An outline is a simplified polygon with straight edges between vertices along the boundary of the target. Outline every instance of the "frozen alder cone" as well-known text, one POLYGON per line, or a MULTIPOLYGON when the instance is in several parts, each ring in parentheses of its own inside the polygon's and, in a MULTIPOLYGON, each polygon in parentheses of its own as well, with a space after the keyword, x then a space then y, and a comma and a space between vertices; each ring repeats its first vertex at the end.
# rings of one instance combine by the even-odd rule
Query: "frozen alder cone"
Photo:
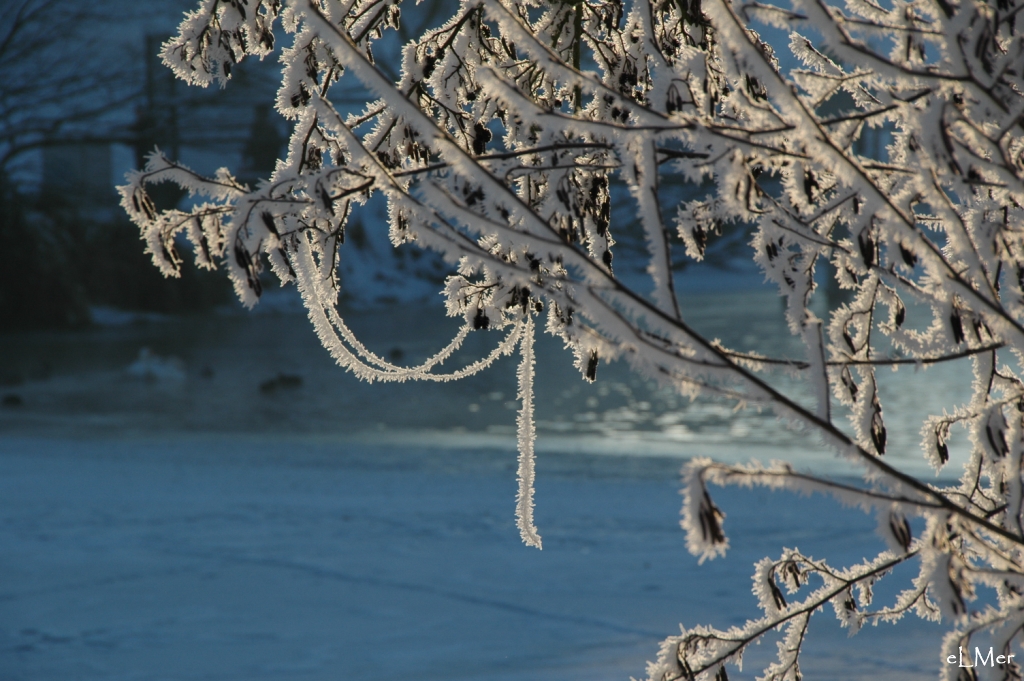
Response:
MULTIPOLYGON (((206 0, 163 48, 165 62, 192 84, 226 83, 233 63, 279 51, 284 70, 276 110, 295 123, 287 154, 271 177, 254 189, 241 185, 225 170, 204 178, 157 152, 121 189, 124 207, 140 227, 156 264, 173 277, 182 263, 175 239, 184 232, 202 266, 226 269, 243 303, 257 303, 264 268, 298 286, 320 339, 340 364, 366 380, 452 380, 483 369, 499 356, 520 349, 520 483, 517 514, 524 541, 541 545, 532 521, 534 325, 565 340, 584 379, 595 380, 600 362, 624 358, 639 375, 688 395, 704 394, 762 409, 817 435, 829 450, 864 466, 864 484, 852 485, 801 473, 784 464, 736 466, 694 460, 685 471, 684 525, 689 548, 704 560, 727 549, 726 514, 714 504, 708 484, 740 484, 823 492, 876 514, 886 551, 844 569, 792 550, 757 564, 754 590, 764 616, 727 633, 702 626, 666 640, 648 675, 655 680, 724 678, 749 645, 779 627, 786 632, 766 679, 798 679, 800 649, 812 615, 828 604, 845 627, 899 619, 907 613, 951 622, 942 657, 990 629, 1006 654, 1019 644, 1024 607, 1022 499, 1024 300, 1024 39, 1017 31, 1018 2, 897 1, 886 7, 860 0, 834 4, 796 0, 784 7, 727 0, 548 3, 487 0, 460 3, 450 19, 402 46, 400 77, 391 79, 374 58, 400 17, 398 3, 371 0, 274 2, 206 0), (440 252, 454 267, 443 289, 449 314, 465 321, 453 342, 418 367, 396 366, 363 347, 337 311, 338 278, 348 221, 375 192, 388 201, 390 239, 440 252), (752 256, 784 296, 790 329, 806 346, 804 358, 774 358, 736 352, 691 330, 672 284, 672 248, 702 260, 723 232, 751 229, 752 256), (888 465, 887 400, 874 375, 878 368, 963 361, 974 366, 972 397, 921 424, 923 455, 938 468, 945 466, 954 429, 966 428, 972 446, 961 484, 947 488, 928 484, 888 465), (648 281, 636 289, 615 276, 614 204, 621 202, 643 232, 648 281), (469 334, 483 328, 503 332, 491 355, 460 371, 441 370, 469 334), (872 585, 907 560, 917 562, 919 574, 893 603, 872 606, 872 585), (189 210, 157 211, 146 192, 150 183, 174 181, 199 198, 189 210), (800 372, 816 402, 809 407, 764 381, 764 374, 778 364, 800 372), (815 287, 828 276, 849 295, 822 319, 809 310, 815 287), (378 97, 357 113, 341 113, 331 100, 352 81, 378 97), (754 29, 768 23, 791 33, 788 44, 768 45, 754 29), (994 590, 996 604, 977 615, 968 605, 981 588, 994 590), (695 187, 684 197, 665 188, 670 177, 695 187), (848 408, 849 424, 832 420, 835 402, 848 408), (274 43, 275 30, 291 36, 288 48, 274 43)), ((1021 678, 1011 660, 992 672, 1003 678, 1021 678)))

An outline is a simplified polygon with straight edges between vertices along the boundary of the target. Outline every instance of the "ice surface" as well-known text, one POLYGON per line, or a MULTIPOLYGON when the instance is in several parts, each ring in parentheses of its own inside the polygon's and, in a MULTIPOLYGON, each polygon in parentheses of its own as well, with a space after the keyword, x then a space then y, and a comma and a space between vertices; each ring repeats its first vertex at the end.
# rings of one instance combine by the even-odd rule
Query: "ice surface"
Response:
MULTIPOLYGON (((554 455, 539 460, 537 521, 546 540, 543 552, 523 547, 514 524, 515 457, 498 453, 326 445, 283 438, 199 437, 74 440, 9 436, 0 438, 0 677, 8 681, 123 679, 495 679, 624 679, 642 675, 661 638, 683 623, 737 624, 756 610, 749 588, 753 560, 792 545, 839 562, 879 548, 871 519, 823 500, 747 491, 720 495, 735 549, 727 558, 700 566, 686 553, 678 519, 676 460, 554 455)), ((898 628, 869 628, 851 640, 824 612, 810 638, 806 679, 933 678, 938 664, 936 626, 908 620, 898 628)))

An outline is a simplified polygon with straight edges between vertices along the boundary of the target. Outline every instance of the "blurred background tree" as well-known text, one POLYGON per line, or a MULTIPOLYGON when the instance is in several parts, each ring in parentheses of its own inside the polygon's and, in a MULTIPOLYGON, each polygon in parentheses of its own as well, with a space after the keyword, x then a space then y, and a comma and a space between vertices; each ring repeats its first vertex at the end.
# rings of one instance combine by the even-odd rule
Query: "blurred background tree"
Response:
MULTIPOLYGON (((180 16, 182 2, 146 9, 146 17, 135 5, 117 0, 86 4, 69 0, 24 0, 0 14, 0 318, 0 329, 65 328, 89 324, 91 307, 106 306, 129 310, 179 313, 206 309, 230 301, 230 289, 220 278, 186 267, 179 282, 169 282, 154 271, 140 247, 138 231, 120 212, 113 187, 126 169, 140 162, 155 148, 204 168, 203 154, 240 157, 240 175, 247 183, 269 174, 284 142, 282 123, 251 103, 272 93, 273 81, 263 77, 266 70, 259 62, 239 69, 233 90, 177 93, 173 77, 157 60, 160 38, 148 31, 164 12, 169 22, 180 16), (195 125, 193 118, 214 107, 222 126, 195 125), (124 28, 119 42, 101 28, 114 22, 124 28)), ((167 184, 154 197, 165 207, 179 203, 185 193, 167 184)))
MULTIPOLYGON (((88 319, 87 305, 71 256, 73 239, 69 231, 61 230, 41 208, 86 187, 74 186, 77 180, 90 175, 77 173, 86 158, 68 159, 68 173, 63 176, 72 186, 57 184, 47 196, 34 196, 26 183, 41 150, 69 139, 84 141, 103 134, 98 126, 111 112, 130 101, 133 95, 126 79, 101 64, 100 33, 94 30, 102 18, 99 11, 83 4, 57 0, 25 0, 0 14, 0 135, 0 313, 4 328, 82 324, 88 319), (55 42, 55 34, 66 38, 55 42)), ((80 147, 86 157, 96 145, 80 147)))

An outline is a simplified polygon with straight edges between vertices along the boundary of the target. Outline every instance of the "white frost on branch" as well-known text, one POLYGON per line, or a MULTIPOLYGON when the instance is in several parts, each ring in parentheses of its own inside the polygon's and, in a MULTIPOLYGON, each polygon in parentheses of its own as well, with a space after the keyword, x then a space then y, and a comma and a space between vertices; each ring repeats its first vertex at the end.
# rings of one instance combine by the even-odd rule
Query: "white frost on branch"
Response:
MULTIPOLYGON (((891 2, 795 0, 784 7, 745 0, 594 0, 555 4, 532 0, 461 0, 448 21, 415 37, 387 60, 402 63, 397 82, 378 66, 377 41, 399 25, 399 0, 202 0, 161 53, 178 77, 196 85, 227 84, 233 63, 278 52, 284 68, 275 108, 294 125, 286 154, 271 177, 252 190, 223 170, 205 178, 158 152, 120 188, 123 204, 163 274, 176 277, 183 263, 181 241, 188 240, 200 267, 225 269, 243 303, 256 305, 268 274, 298 286, 319 339, 339 364, 368 381, 453 380, 476 373, 520 348, 517 524, 526 543, 541 547, 533 519, 534 450, 533 341, 537 325, 562 340, 585 381, 597 381, 600 363, 623 358, 639 375, 688 397, 703 395, 772 412, 863 467, 864 481, 853 484, 801 473, 784 464, 731 466, 695 459, 684 471, 683 523, 688 547, 701 561, 722 555, 730 544, 709 486, 731 484, 825 494, 875 515, 886 550, 860 564, 840 569, 791 549, 757 564, 754 591, 764 615, 726 633, 701 626, 665 640, 650 681, 724 679, 749 646, 774 629, 784 634, 764 679, 798 679, 799 653, 813 615, 828 604, 851 633, 867 623, 894 622, 908 614, 951 622, 943 654, 985 630, 995 630, 1002 650, 1019 649, 1024 595, 1024 74, 1024 34, 1017 27, 1021 0, 895 0, 891 2), (454 268, 441 290, 448 315, 463 321, 452 341, 418 366, 396 366, 363 345, 338 311, 340 262, 350 221, 375 193, 387 200, 389 241, 433 250, 454 268), (728 348, 688 326, 686 306, 673 287, 673 251, 700 261, 723 234, 750 229, 752 257, 786 300, 785 319, 804 349, 802 358, 772 357, 728 348), (944 361, 972 365, 971 398, 926 418, 920 430, 924 458, 940 471, 958 430, 966 431, 972 449, 959 483, 942 486, 906 474, 889 464, 891 404, 876 371, 907 365, 925 367, 944 361), (614 202, 625 200, 642 234, 648 280, 635 288, 616 276, 615 256, 626 227, 612 221, 614 202), (888 605, 872 606, 872 586, 902 562, 917 562, 917 575, 888 605), (188 210, 158 210, 146 188, 164 181, 176 182, 198 200, 188 210), (445 372, 471 333, 500 331, 488 355, 445 372), (336 94, 356 82, 375 96, 358 112, 339 112, 336 94), (784 392, 765 377, 778 368, 798 375, 810 391, 784 392), (841 294, 821 318, 810 310, 827 278, 841 294), (790 32, 786 44, 768 44, 754 28, 764 23, 790 32), (994 605, 974 614, 968 605, 985 589, 995 591, 994 605), (833 401, 844 406, 850 420, 838 424, 833 401)), ((996 670, 1001 677, 1021 679, 1021 670, 1011 662, 996 670)))
POLYGON ((521 402, 521 408, 517 418, 519 457, 517 477, 519 485, 516 510, 517 525, 524 543, 539 549, 542 548, 541 538, 533 521, 535 469, 535 433, 533 393, 535 364, 534 359, 534 331, 532 318, 527 317, 520 344, 521 348, 521 362, 517 373, 518 381, 518 398, 521 402))

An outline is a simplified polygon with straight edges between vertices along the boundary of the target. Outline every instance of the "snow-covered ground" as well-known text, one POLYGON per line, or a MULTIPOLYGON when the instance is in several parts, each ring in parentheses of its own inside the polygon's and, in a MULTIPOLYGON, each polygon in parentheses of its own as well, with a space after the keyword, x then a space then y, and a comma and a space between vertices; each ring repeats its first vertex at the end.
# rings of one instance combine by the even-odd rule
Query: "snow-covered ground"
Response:
MULTIPOLYGON (((700 454, 735 460, 785 456, 817 470, 839 470, 809 437, 789 431, 770 416, 705 401, 689 403, 638 381, 619 365, 601 366, 596 385, 584 385, 556 342, 541 343, 538 360, 539 449, 536 520, 546 548, 541 552, 522 546, 514 525, 514 361, 457 385, 364 385, 332 366, 306 321, 279 304, 275 312, 187 319, 108 317, 109 327, 75 334, 0 336, 0 653, 0 679, 7 681, 122 679, 620 679, 641 677, 660 640, 682 624, 729 626, 757 613, 749 579, 755 560, 793 546, 841 565, 882 549, 873 519, 823 499, 726 489, 718 494, 734 549, 726 558, 697 566, 679 528, 678 471, 683 458, 700 454)), ((820 614, 812 631, 804 670, 806 679, 935 678, 940 628, 916 620, 868 630, 849 640, 828 612, 820 614)), ((790 352, 780 320, 781 306, 771 294, 732 295, 688 300, 689 322, 727 343, 774 353, 790 352)), ((449 330, 434 311, 405 308, 386 313, 354 312, 350 322, 375 349, 410 363, 432 351, 449 330)), ((881 377, 884 404, 913 417, 966 396, 967 378, 951 366, 881 377)), ((890 460, 920 470, 914 419, 892 424, 890 460)), ((481 354, 497 337, 491 332, 473 335, 470 348, 481 354)), ((753 654, 744 673, 751 678, 759 668, 753 654)), ((905 587, 905 574, 888 580, 905 587)))

